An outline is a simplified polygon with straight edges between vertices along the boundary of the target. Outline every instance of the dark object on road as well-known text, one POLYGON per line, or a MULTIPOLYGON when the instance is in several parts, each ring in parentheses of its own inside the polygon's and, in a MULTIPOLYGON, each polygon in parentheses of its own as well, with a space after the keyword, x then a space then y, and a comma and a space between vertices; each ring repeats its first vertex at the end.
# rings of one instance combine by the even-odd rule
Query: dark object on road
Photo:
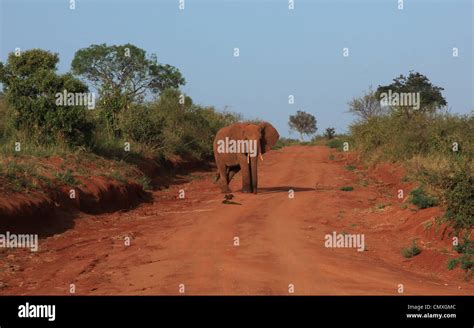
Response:
POLYGON ((241 205, 243 204, 239 203, 238 203, 230 200, 234 198, 234 195, 232 194, 227 194, 223 197, 226 198, 221 202, 224 204, 241 205))

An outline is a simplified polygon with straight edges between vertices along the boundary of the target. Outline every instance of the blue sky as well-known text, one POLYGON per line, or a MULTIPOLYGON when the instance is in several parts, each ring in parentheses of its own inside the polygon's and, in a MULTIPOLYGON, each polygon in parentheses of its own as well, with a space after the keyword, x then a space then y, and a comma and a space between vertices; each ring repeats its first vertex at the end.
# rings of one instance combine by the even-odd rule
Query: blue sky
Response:
POLYGON ((233 1, 203 0, 186 0, 184 12, 178 9, 178 0, 143 1, 137 0, 76 0, 76 10, 69 10, 69 0, 0 0, 0 60, 5 61, 7 55, 17 47, 24 49, 37 48, 46 49, 60 54, 59 72, 67 72, 76 50, 98 43, 117 44, 132 43, 151 53, 156 53, 160 62, 174 65, 182 71, 187 81, 183 89, 197 103, 222 109, 226 106, 251 118, 260 118, 272 122, 284 136, 288 136, 288 116, 298 110, 304 110, 317 116, 319 133, 327 127, 334 127, 342 133, 355 118, 347 112, 347 102, 353 97, 358 96, 371 85, 388 84, 396 76, 415 70, 427 75, 434 84, 445 88, 444 94, 453 113, 467 113, 474 109, 473 65, 474 11, 473 0, 404 0, 404 10, 397 10, 397 0, 348 1, 295 0, 295 10, 288 10, 288 0, 262 1, 239 0, 233 1), (459 47, 459 58, 452 57, 452 47, 459 47), (294 105, 287 104, 289 94, 296 96, 294 105), (349 48, 349 57, 345 58, 342 54, 345 47, 349 48), (240 51, 240 58, 233 57, 236 46, 240 51))

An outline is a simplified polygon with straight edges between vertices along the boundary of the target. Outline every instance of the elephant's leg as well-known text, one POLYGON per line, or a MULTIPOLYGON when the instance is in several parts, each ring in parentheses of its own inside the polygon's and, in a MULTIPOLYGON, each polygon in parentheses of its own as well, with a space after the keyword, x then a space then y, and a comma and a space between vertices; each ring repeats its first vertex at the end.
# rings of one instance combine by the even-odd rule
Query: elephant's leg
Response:
POLYGON ((222 193, 229 193, 231 192, 228 186, 227 173, 227 169, 226 165, 222 164, 224 165, 218 165, 218 172, 220 181, 221 189, 222 193))
POLYGON ((251 179, 252 185, 252 191, 255 193, 253 194, 257 194, 258 184, 258 172, 257 168, 258 164, 258 158, 254 157, 256 158, 252 158, 250 168, 251 179))
POLYGON ((240 166, 242 173, 242 192, 245 193, 250 193, 252 192, 251 179, 251 174, 249 166, 249 163, 247 163, 247 158, 244 156, 242 161, 241 162, 240 166))
POLYGON ((228 182, 229 184, 235 174, 237 174, 240 170, 240 166, 233 166, 228 168, 228 182))

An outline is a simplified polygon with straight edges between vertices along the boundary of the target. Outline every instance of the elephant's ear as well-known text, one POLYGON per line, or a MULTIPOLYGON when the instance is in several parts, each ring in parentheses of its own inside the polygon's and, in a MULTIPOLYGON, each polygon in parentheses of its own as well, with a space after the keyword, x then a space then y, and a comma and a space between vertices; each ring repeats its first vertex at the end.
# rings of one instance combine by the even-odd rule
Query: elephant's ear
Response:
POLYGON ((261 147, 261 153, 264 153, 270 151, 273 146, 275 145, 279 138, 279 134, 278 132, 270 123, 266 122, 263 122, 259 124, 262 132, 261 147))

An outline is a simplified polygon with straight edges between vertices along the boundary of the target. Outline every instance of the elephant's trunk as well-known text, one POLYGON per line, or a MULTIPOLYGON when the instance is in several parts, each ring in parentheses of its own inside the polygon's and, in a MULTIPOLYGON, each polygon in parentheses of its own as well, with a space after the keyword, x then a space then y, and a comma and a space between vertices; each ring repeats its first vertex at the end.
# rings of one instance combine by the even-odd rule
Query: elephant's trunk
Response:
POLYGON ((257 192, 258 182, 258 174, 257 170, 258 164, 258 156, 256 156, 250 158, 250 165, 252 189, 254 194, 258 193, 257 192))

